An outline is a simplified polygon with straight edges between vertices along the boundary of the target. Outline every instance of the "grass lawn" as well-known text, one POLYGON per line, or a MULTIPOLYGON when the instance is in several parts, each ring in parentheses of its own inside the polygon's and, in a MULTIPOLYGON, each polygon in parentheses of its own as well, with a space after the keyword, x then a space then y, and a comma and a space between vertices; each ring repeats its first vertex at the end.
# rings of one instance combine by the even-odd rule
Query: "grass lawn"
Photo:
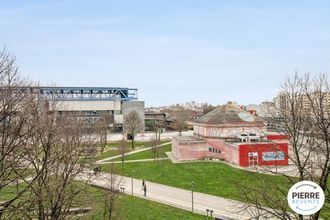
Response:
MULTIPOLYGON (((152 220, 157 219, 161 220, 174 219, 189 219, 193 220, 202 219, 204 216, 197 214, 192 214, 191 212, 183 210, 144 199, 131 196, 130 195, 120 194, 118 198, 118 219, 124 220, 137 219, 148 219, 152 220)), ((92 211, 84 216, 80 216, 74 219, 80 219, 89 220, 96 219, 103 219, 104 205, 104 190, 96 187, 87 186, 84 192, 83 192, 75 198, 74 206, 83 207, 91 207, 92 211)), ((16 195, 16 187, 7 187, 0 192, 0 201, 4 201, 9 199, 16 195)), ((82 184, 77 182, 81 187, 83 187, 82 184)))
POLYGON ((102 153, 98 153, 95 155, 94 156, 90 156, 84 157, 80 159, 80 163, 86 163, 91 164, 97 161, 98 160, 104 159, 110 157, 115 156, 120 154, 120 151, 118 150, 112 149, 108 149, 110 150, 105 151, 102 153))
MULTIPOLYGON (((122 175, 129 176, 132 174, 131 170, 135 170, 134 178, 145 179, 151 181, 185 189, 191 189, 191 182, 194 181, 196 191, 210 194, 237 200, 242 200, 242 196, 238 189, 238 184, 249 186, 258 186, 265 182, 271 184, 282 185, 284 186, 289 184, 287 180, 283 177, 254 173, 234 168, 222 163, 203 162, 189 163, 182 163, 174 164, 170 161, 159 161, 157 162, 152 161, 148 162, 130 163, 125 163, 122 170, 121 164, 116 164, 119 170, 123 171, 122 175)), ((110 167, 108 163, 102 166, 102 171, 108 171, 110 167)))
MULTIPOLYGON (((146 159, 150 159, 154 158, 152 150, 151 149, 149 150, 143 151, 135 154, 129 155, 125 157, 125 160, 135 160, 146 159)), ((159 148, 159 158, 167 158, 167 154, 166 156, 165 152, 171 151, 171 143, 169 143, 159 148)), ((122 158, 117 158, 113 160, 116 161, 120 161, 121 159, 122 158)))
MULTIPOLYGON (((267 192, 271 195, 278 194, 278 198, 282 198, 285 203, 286 199, 286 194, 292 185, 287 178, 281 176, 277 176, 246 171, 241 169, 234 168, 222 163, 205 162, 183 163, 174 164, 170 161, 159 161, 157 162, 151 161, 149 162, 125 163, 122 168, 122 164, 116 164, 117 170, 123 172, 120 174, 127 176, 132 176, 132 170, 135 170, 134 178, 145 179, 145 180, 168 185, 189 190, 191 189, 192 180, 195 184, 194 187, 195 191, 209 194, 231 199, 242 201, 245 199, 241 192, 241 188, 260 189, 264 189, 266 186, 267 192), (284 191, 285 195, 280 194, 276 189, 278 188, 284 191)), ((323 209, 324 211, 321 215, 326 219, 330 218, 330 204, 326 203, 323 209)), ((109 164, 104 164, 102 171, 106 171, 109 170, 109 164)))
POLYGON ((18 187, 18 188, 15 186, 7 186, 1 189, 0 194, 0 201, 6 201, 12 199, 16 196, 18 192, 22 191, 26 185, 27 184, 20 184, 18 187))
MULTIPOLYGON (((123 194, 121 194, 118 199, 119 209, 118 219, 124 220, 137 219, 163 220, 172 219, 198 220, 203 219, 203 215, 193 214, 188 211, 183 210, 144 199, 131 196, 123 194)), ((78 218, 81 219, 87 220, 98 219, 103 219, 103 210, 104 205, 103 194, 103 190, 93 187, 89 187, 89 200, 92 205, 93 203, 93 211, 86 216, 78 218)))
MULTIPOLYGON (((93 163, 98 160, 102 160, 103 159, 121 154, 120 150, 116 149, 118 146, 120 142, 110 142, 112 143, 108 143, 103 153, 98 153, 94 156, 82 158, 80 161, 82 163, 93 163)), ((150 147, 152 146, 152 142, 150 141, 135 141, 135 149, 150 147)), ((131 146, 129 141, 127 151, 128 152, 132 151, 131 146)), ((168 142, 170 142, 162 140, 164 141, 161 141, 161 144, 168 142)))
MULTIPOLYGON (((109 149, 109 150, 102 152, 104 153, 99 153, 95 156, 94 157, 95 160, 99 160, 114 156, 119 155, 121 153, 120 150, 114 149, 109 149)), ((130 149, 127 150, 130 151, 130 149)))
MULTIPOLYGON (((134 141, 134 147, 136 148, 140 148, 151 147, 152 145, 152 141, 134 141)), ((111 142, 107 144, 107 147, 114 147, 119 146, 117 145, 121 142, 111 142)), ((131 149, 131 141, 128 140, 127 142, 128 144, 128 148, 131 149)), ((169 142, 169 140, 161 140, 160 142, 161 144, 164 143, 169 142)))

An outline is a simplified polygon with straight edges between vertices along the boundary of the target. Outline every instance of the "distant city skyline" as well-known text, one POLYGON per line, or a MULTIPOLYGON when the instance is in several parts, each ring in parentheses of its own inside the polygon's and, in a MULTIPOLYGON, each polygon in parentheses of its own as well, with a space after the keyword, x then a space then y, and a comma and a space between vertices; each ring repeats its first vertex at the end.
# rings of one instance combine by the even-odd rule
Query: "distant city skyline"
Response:
POLYGON ((281 82, 296 71, 302 74, 309 72, 313 75, 321 72, 330 73, 330 27, 328 23, 330 19, 330 2, 325 0, 310 1, 306 0, 276 0, 263 1, 259 0, 217 1, 207 0, 203 1, 191 0, 176 1, 172 0, 146 1, 93 1, 75 0, 41 1, 33 0, 26 2, 15 0, 2 2, 0 25, 0 44, 4 45, 16 58, 21 74, 43 85, 74 86, 105 86, 139 88, 139 100, 144 100, 147 106, 161 106, 190 101, 205 102, 215 105, 224 104, 228 101, 235 101, 239 104, 258 104, 266 100, 270 101, 279 93, 281 82))

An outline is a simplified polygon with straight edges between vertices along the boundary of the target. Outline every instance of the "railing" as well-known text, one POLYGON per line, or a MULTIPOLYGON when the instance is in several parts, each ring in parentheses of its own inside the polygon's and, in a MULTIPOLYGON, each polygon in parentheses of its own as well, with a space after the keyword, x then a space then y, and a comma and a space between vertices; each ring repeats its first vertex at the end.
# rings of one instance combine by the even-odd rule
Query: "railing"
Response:
POLYGON ((87 100, 85 101, 96 100, 112 100, 129 101, 138 99, 138 90, 133 88, 106 87, 19 87, 18 90, 20 92, 35 94, 40 98, 48 100, 67 101, 73 100, 82 101, 87 100))

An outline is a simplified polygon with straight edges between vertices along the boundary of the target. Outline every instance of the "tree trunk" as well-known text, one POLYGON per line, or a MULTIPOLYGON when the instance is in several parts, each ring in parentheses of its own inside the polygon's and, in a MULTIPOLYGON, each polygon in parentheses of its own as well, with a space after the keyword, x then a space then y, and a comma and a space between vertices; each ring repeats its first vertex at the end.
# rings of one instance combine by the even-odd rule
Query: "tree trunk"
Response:
POLYGON ((320 211, 318 211, 318 212, 314 214, 313 219, 314 220, 318 220, 320 215, 320 211))
POLYGON ((43 206, 40 201, 39 203, 38 207, 39 205, 38 209, 39 213, 38 214, 38 219, 40 220, 44 220, 45 219, 43 206))

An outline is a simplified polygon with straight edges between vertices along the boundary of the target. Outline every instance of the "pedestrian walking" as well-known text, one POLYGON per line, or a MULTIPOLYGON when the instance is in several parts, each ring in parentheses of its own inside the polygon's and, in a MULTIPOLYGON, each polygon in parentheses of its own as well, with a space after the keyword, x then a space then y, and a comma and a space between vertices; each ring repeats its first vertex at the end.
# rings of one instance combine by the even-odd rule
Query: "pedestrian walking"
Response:
POLYGON ((146 198, 147 189, 146 185, 144 185, 144 195, 146 198))
POLYGON ((144 190, 145 182, 145 180, 142 180, 142 190, 144 190))
POLYGON ((94 175, 95 175, 101 172, 101 168, 102 167, 98 166, 93 169, 94 173, 94 175))

